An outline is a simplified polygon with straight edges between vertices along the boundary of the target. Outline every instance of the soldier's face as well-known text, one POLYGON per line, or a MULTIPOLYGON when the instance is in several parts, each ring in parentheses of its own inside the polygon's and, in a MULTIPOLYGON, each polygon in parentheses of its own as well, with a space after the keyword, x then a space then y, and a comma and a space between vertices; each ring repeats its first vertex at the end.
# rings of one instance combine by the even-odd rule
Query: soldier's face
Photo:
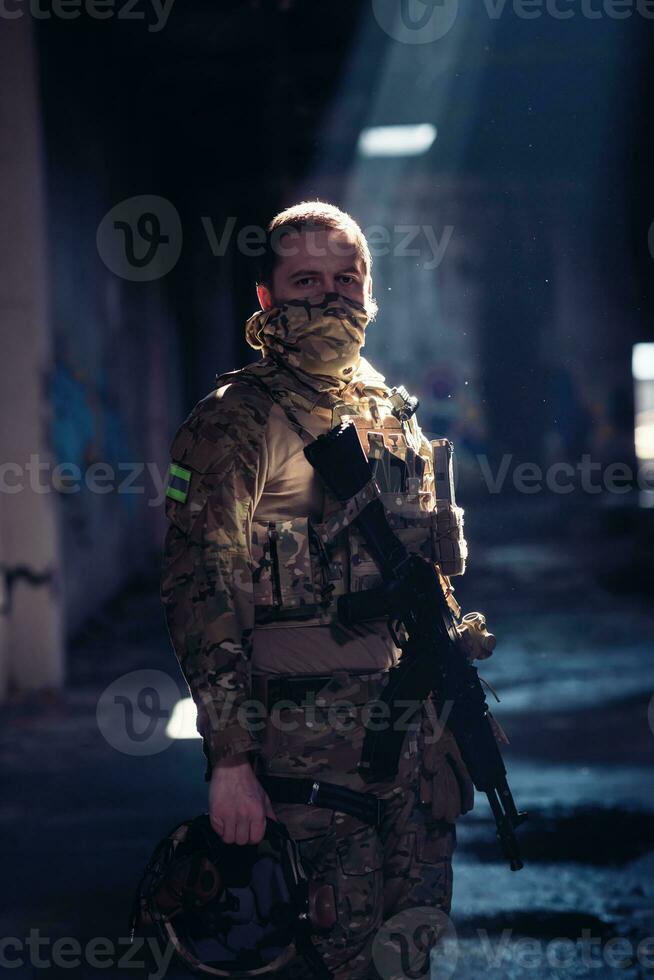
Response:
POLYGON ((372 282, 354 242, 345 233, 331 229, 316 229, 286 234, 279 239, 276 245, 279 256, 273 275, 271 290, 261 284, 256 288, 263 311, 288 300, 310 298, 324 293, 335 292, 366 305, 372 294, 372 282))

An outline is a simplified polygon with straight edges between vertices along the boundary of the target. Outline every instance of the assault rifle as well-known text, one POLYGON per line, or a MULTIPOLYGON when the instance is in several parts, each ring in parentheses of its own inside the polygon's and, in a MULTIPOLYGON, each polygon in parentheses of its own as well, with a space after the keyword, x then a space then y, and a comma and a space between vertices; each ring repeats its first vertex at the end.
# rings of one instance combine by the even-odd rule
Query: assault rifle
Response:
MULTIPOLYGON (((423 557, 409 552, 391 527, 381 499, 377 495, 361 509, 354 520, 381 575, 382 587, 342 596, 338 601, 338 618, 349 624, 386 615, 403 626, 406 637, 398 664, 389 671, 389 680, 379 700, 387 706, 389 722, 383 730, 367 729, 358 770, 366 781, 392 778, 397 773, 406 727, 398 722, 406 716, 407 705, 414 706, 413 717, 421 710, 423 701, 432 693, 440 714, 448 705, 447 725, 454 736, 476 790, 486 793, 496 823, 497 837, 512 871, 523 867, 514 830, 528 815, 517 810, 507 781, 504 763, 488 716, 488 707, 477 670, 464 653, 452 612, 447 601, 438 567, 423 557)), ((321 436, 305 448, 305 455, 332 493, 343 503, 356 496, 372 480, 372 471, 353 423, 348 421, 321 436)))

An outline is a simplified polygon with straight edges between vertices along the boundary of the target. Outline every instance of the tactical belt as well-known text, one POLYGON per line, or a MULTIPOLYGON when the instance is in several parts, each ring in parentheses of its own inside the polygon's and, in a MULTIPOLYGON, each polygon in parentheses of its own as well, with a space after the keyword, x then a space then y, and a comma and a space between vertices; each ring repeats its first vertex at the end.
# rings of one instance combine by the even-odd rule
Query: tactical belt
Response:
POLYGON ((374 827, 379 827, 383 821, 385 809, 385 801, 377 798, 374 794, 359 792, 340 785, 308 778, 297 778, 262 774, 257 778, 273 803, 301 804, 336 810, 354 817, 374 827))

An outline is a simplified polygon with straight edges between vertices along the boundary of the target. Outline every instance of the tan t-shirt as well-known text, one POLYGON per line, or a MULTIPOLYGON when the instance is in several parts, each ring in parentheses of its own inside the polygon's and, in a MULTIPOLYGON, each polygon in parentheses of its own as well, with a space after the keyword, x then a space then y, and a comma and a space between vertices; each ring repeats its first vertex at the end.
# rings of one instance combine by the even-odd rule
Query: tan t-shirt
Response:
MULTIPOLYGON (((312 674, 327 674, 339 669, 362 671, 388 669, 394 665, 400 652, 392 641, 385 620, 364 623, 353 629, 325 626, 255 627, 253 638, 252 668, 255 673, 312 674)), ((320 478, 304 455, 304 442, 290 426, 281 405, 275 404, 271 409, 267 425, 253 520, 265 522, 308 516, 315 521, 322 520, 324 496, 320 478)), ((328 431, 332 424, 331 409, 316 408, 310 413, 294 409, 297 420, 315 437, 328 431)))

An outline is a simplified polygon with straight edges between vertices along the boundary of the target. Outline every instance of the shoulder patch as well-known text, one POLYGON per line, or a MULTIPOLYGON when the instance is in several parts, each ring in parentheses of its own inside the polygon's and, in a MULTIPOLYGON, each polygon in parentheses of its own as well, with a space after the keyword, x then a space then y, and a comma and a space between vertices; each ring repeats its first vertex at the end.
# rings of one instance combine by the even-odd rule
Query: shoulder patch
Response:
POLYGON ((265 393, 236 378, 225 387, 213 391, 198 402, 176 432, 170 447, 170 462, 165 496, 166 514, 169 520, 188 533, 209 497, 218 491, 226 473, 237 468, 241 472, 246 483, 255 475, 272 402, 265 393))
POLYGON ((175 463, 170 463, 168 473, 168 482, 166 495, 172 499, 182 503, 186 501, 188 494, 191 476, 191 471, 175 463))

